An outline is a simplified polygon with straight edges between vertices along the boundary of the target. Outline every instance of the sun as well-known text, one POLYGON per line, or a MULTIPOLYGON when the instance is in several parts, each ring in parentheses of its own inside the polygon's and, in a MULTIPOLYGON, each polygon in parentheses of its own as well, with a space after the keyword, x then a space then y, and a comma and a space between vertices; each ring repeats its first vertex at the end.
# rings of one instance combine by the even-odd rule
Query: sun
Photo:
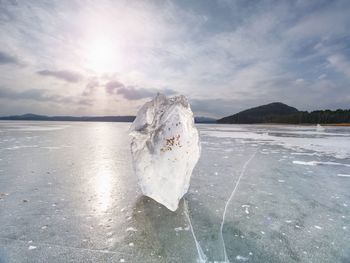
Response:
POLYGON ((89 42, 85 49, 85 57, 87 68, 94 71, 97 73, 105 73, 116 72, 120 70, 122 61, 121 54, 118 46, 116 42, 108 39, 96 39, 89 42))

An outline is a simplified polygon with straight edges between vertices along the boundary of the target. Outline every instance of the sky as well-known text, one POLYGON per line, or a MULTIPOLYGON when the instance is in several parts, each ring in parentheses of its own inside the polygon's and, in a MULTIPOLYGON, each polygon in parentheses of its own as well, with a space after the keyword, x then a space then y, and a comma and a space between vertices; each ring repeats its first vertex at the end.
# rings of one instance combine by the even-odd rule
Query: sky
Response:
POLYGON ((29 113, 52 115, 94 116, 113 115, 134 115, 142 104, 159 92, 172 96, 180 94, 186 95, 196 116, 223 117, 251 107, 278 101, 303 110, 350 108, 350 1, 311 0, 305 1, 195 0, 162 1, 104 0, 94 1, 58 0, 0 1, 0 115, 9 115, 29 113))

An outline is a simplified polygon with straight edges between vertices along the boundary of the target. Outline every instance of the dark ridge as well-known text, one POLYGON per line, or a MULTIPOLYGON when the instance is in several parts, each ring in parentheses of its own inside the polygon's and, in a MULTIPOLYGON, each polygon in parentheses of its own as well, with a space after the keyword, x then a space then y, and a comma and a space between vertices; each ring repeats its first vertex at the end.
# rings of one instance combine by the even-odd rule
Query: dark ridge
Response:
POLYGON ((79 117, 69 116, 52 116, 38 115, 29 113, 29 114, 0 117, 0 120, 20 120, 41 121, 80 121, 85 122, 83 121, 98 122, 132 122, 135 118, 135 116, 83 116, 79 117))
POLYGON ((256 107, 245 110, 233 115, 229 116, 223 118, 218 120, 217 123, 232 124, 243 124, 266 123, 273 123, 296 124, 318 124, 316 123, 325 124, 350 123, 350 110, 345 110, 339 109, 334 111, 328 110, 321 110, 309 112, 305 111, 299 111, 295 108, 279 102, 276 102, 256 107))
POLYGON ((195 123, 216 123, 217 121, 217 120, 212 118, 199 116, 200 117, 197 117, 193 118, 195 119, 195 123))
POLYGON ((276 102, 256 107, 245 110, 238 113, 218 120, 218 123, 240 123, 244 124, 245 123, 249 124, 250 123, 260 123, 271 122, 277 117, 287 115, 294 114, 298 112, 298 110, 285 104, 279 102, 276 102))

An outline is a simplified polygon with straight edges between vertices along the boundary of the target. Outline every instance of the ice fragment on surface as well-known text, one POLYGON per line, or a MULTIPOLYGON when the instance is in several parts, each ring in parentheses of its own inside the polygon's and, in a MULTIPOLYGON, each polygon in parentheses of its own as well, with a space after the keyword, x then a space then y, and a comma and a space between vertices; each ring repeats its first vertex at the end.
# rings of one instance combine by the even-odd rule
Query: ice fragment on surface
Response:
POLYGON ((137 229, 133 227, 130 227, 126 229, 126 232, 137 232, 137 229))
POLYGON ((174 228, 175 232, 178 232, 183 230, 183 228, 181 227, 176 227, 178 228, 174 228))
POLYGON ((319 124, 317 124, 316 129, 317 132, 321 132, 325 131, 325 128, 319 124))
POLYGON ((148 196, 167 207, 174 212, 178 207, 179 201, 188 190, 192 172, 200 156, 200 149, 199 134, 194 125, 194 118, 187 99, 183 96, 177 96, 170 99, 159 93, 153 100, 146 103, 139 111, 130 129, 132 138, 131 146, 134 168, 139 180, 139 184, 144 195, 148 196))
POLYGON ((322 165, 326 165, 341 166, 350 167, 350 164, 341 163, 335 162, 328 162, 312 161, 307 161, 309 162, 304 161, 300 161, 296 160, 297 161, 293 161, 293 164, 305 165, 310 166, 322 165))
POLYGON ((248 261, 249 259, 249 258, 238 255, 236 257, 237 262, 238 261, 248 261))
POLYGON ((350 179, 350 174, 337 174, 338 177, 349 177, 350 179))

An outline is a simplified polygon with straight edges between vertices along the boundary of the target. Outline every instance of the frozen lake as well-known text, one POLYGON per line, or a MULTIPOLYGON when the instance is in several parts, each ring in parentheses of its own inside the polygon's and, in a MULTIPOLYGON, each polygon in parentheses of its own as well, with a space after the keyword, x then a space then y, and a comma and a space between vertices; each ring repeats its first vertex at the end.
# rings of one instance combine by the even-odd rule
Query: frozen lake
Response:
POLYGON ((306 126, 238 125, 197 125, 201 133, 202 154, 192 176, 190 190, 176 212, 171 212, 151 199, 141 196, 132 167, 129 146, 128 123, 14 122, 0 122, 0 262, 190 262, 226 262, 239 262, 350 262, 350 128, 328 127, 323 131, 316 131, 316 127, 306 126))

